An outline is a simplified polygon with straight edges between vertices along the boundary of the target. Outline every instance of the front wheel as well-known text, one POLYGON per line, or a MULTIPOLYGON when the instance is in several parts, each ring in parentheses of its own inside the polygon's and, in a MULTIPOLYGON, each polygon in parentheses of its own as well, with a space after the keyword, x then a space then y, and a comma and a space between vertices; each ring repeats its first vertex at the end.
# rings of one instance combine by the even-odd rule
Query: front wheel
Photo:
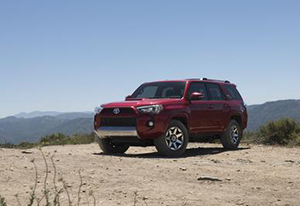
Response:
POLYGON ((231 120, 226 130, 221 137, 221 142, 224 148, 230 150, 234 150, 238 149, 239 144, 242 138, 243 131, 242 130, 240 125, 237 121, 233 120, 231 120))
POLYGON ((157 139, 153 140, 156 148, 161 155, 171 157, 178 157, 180 156, 186 151, 187 145, 189 141, 189 137, 187 129, 184 124, 177 120, 172 120, 170 123, 166 133, 157 139))
POLYGON ((129 146, 127 145, 116 145, 112 144, 110 139, 108 138, 98 138, 98 142, 100 149, 104 152, 102 153, 109 154, 124 154, 129 148, 129 146))

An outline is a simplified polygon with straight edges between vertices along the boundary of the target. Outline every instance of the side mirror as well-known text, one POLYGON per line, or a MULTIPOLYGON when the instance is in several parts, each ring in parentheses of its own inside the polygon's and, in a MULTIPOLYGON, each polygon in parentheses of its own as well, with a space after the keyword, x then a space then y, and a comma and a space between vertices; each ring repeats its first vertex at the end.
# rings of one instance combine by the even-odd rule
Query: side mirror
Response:
POLYGON ((191 101, 196 100, 200 100, 204 98, 204 94, 199 92, 194 92, 190 95, 189 100, 191 101))
POLYGON ((131 98, 133 96, 129 95, 128 95, 125 97, 125 101, 131 98))

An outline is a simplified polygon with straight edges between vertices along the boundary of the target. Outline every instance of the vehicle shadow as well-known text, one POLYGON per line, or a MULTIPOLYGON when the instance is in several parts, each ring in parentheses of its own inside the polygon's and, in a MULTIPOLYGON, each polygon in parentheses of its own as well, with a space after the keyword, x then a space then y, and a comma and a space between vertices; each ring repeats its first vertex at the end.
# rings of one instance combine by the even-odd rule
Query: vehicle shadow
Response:
MULTIPOLYGON (((221 147, 217 147, 207 148, 197 147, 199 148, 188 148, 184 154, 181 156, 176 158, 185 158, 199 156, 214 155, 226 152, 230 153, 231 152, 235 152, 239 151, 246 150, 250 149, 250 147, 243 147, 236 150, 227 150, 221 147)), ((158 152, 150 152, 152 153, 130 154, 116 154, 110 155, 102 153, 93 153, 93 155, 106 156, 128 157, 133 158, 153 158, 170 159, 169 157, 165 157, 158 154, 158 152)))

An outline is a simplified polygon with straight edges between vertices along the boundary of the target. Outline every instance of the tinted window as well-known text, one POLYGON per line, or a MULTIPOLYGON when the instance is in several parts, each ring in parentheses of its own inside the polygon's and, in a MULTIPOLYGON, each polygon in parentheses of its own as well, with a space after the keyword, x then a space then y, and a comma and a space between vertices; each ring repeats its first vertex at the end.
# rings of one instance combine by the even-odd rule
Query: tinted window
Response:
POLYGON ((210 95, 210 100, 218 101, 226 99, 224 97, 224 95, 219 86, 220 85, 214 84, 212 84, 208 83, 207 86, 208 91, 210 95))
POLYGON ((229 95, 232 100, 242 100, 241 96, 240 95, 235 86, 231 85, 226 85, 225 87, 227 92, 228 92, 229 95))
POLYGON ((193 92, 199 92, 204 94, 204 98, 201 100, 208 100, 207 90, 206 89, 205 84, 201 82, 192 82, 189 89, 188 93, 189 97, 193 92))
POLYGON ((158 87, 159 86, 147 86, 149 87, 145 87, 141 93, 137 94, 138 95, 134 98, 142 98, 146 97, 150 98, 155 97, 158 87))
POLYGON ((132 94, 132 98, 182 98, 185 90, 185 87, 186 83, 184 82, 156 82, 152 83, 147 83, 142 85, 132 94))

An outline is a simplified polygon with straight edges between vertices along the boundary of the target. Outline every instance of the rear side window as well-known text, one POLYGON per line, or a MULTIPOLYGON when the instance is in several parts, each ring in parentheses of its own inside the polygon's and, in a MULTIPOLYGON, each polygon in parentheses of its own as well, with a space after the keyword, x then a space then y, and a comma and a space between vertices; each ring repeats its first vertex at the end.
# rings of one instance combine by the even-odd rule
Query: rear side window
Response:
POLYGON ((235 86, 231 85, 225 85, 225 88, 228 93, 229 97, 230 95, 231 100, 242 100, 242 98, 238 91, 237 90, 235 86))
POLYGON ((216 101, 220 101, 225 99, 224 95, 220 87, 218 86, 220 85, 215 84, 207 83, 207 88, 210 95, 210 100, 216 101))
POLYGON ((200 82, 192 82, 189 89, 188 93, 189 97, 193 92, 198 92, 203 93, 204 97, 204 98, 201 99, 204 100, 208 100, 208 97, 206 88, 204 83, 200 82))

